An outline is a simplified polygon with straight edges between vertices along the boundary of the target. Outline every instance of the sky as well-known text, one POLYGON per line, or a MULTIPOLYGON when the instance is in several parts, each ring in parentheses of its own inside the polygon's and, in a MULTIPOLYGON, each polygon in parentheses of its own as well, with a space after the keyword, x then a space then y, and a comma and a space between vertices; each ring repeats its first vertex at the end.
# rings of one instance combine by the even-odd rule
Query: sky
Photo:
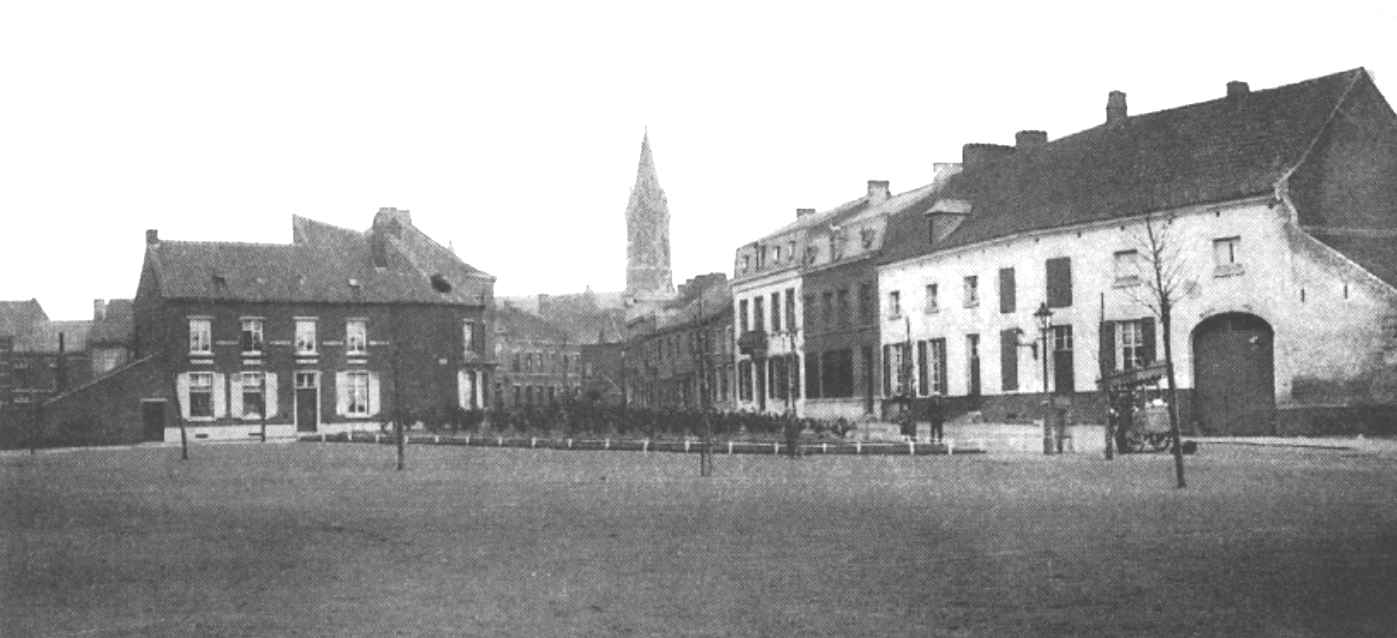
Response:
POLYGON ((826 209, 864 194, 867 179, 887 179, 896 193, 930 182, 934 162, 959 162, 962 143, 1012 143, 1015 130, 1045 129, 1051 140, 1101 123, 1108 91, 1126 91, 1131 114, 1222 97, 1228 80, 1244 80, 1255 90, 1364 66, 1390 101, 1397 100, 1397 3, 1376 2, 1132 3, 874 2, 323 2, 5 2, 0 9, 0 299, 39 299, 52 319, 89 318, 94 298, 134 297, 148 228, 169 240, 290 243, 292 214, 363 230, 381 206, 409 209, 417 226, 496 279, 497 296, 622 290, 625 276, 624 214, 646 129, 670 210, 675 283, 704 272, 731 272, 734 249, 794 219, 796 207, 826 209))

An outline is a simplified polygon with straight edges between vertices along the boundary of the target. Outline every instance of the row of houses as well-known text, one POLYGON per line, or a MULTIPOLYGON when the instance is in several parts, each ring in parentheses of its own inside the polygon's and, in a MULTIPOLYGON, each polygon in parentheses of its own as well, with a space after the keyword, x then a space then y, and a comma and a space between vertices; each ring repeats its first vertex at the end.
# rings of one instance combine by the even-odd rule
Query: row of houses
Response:
POLYGON ((1110 92, 1101 124, 1054 140, 1040 130, 1019 130, 1012 145, 966 143, 960 163, 937 165, 927 184, 897 194, 886 181, 870 180, 861 196, 825 210, 798 208, 792 222, 737 248, 729 293, 732 346, 712 368, 723 380, 700 383, 695 367, 709 325, 682 300, 633 321, 626 351, 627 394, 635 402, 686 406, 706 388, 711 406, 825 418, 887 418, 891 409, 968 411, 999 422, 1036 418, 1051 403, 1075 421, 1102 422, 1108 417, 1102 386, 1124 378, 1136 385, 1162 386, 1164 352, 1172 352, 1184 425, 1198 432, 1240 434, 1390 430, 1397 419, 1397 204, 1397 117, 1362 68, 1266 90, 1231 81, 1213 100, 1145 114, 1129 114, 1125 93, 1110 92), (1173 303, 1167 328, 1158 309, 1158 289, 1173 303))

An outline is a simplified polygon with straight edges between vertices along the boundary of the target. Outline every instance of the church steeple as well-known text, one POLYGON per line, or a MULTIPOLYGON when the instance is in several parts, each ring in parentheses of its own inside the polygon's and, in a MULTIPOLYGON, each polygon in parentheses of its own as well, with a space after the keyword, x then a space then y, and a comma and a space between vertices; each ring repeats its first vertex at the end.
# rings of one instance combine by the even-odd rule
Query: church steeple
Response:
POLYGON ((625 297, 629 303, 672 296, 674 291, 670 261, 669 226, 669 214, 666 197, 659 183, 648 138, 648 127, 643 137, 635 182, 626 211, 627 229, 627 273, 625 297))

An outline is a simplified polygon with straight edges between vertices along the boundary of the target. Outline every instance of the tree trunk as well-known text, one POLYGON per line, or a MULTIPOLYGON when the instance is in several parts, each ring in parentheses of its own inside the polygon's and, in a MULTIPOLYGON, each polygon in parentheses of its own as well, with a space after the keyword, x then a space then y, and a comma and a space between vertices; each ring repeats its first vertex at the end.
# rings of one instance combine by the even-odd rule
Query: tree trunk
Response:
POLYGON ((1177 485, 1178 489, 1186 488, 1180 430, 1178 419, 1177 392, 1172 350, 1171 309, 1169 305, 1162 305, 1161 320, 1169 397, 1168 402, 1171 435, 1177 485))

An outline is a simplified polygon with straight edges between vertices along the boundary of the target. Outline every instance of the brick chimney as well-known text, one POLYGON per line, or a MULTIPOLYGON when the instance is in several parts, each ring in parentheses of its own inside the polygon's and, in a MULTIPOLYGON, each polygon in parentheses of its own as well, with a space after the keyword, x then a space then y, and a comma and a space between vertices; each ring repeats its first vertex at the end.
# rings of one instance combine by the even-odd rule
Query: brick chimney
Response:
POLYGON ((1047 132, 1039 130, 1021 130, 1016 133, 1015 138, 1015 147, 1020 150, 1026 149, 1047 144, 1047 132))
POLYGON ((146 232, 146 241, 147 245, 157 245, 160 241, 158 235, 158 230, 154 229, 147 229, 146 232))
POLYGON ((93 321, 101 321, 105 318, 107 305, 105 299, 94 299, 93 306, 93 321))
POLYGON ((1108 103, 1106 107, 1106 122, 1108 126, 1118 126, 1124 124, 1127 118, 1127 112, 1126 93, 1119 91, 1111 91, 1108 95, 1108 103))
POLYGON ((867 185, 868 199, 870 204, 877 204, 887 200, 890 196, 890 183, 886 180, 868 180, 867 185))
POLYGON ((1226 95, 1229 100, 1237 100, 1243 98, 1249 94, 1249 86, 1246 82, 1240 81, 1229 81, 1226 86, 1226 95))
POLYGON ((962 165, 964 171, 975 171, 991 163, 1009 156, 1015 151, 1015 147, 995 144, 981 143, 970 143, 962 146, 962 165))
POLYGON ((815 213, 816 209, 812 208, 796 208, 796 215, 797 219, 800 219, 815 213))

